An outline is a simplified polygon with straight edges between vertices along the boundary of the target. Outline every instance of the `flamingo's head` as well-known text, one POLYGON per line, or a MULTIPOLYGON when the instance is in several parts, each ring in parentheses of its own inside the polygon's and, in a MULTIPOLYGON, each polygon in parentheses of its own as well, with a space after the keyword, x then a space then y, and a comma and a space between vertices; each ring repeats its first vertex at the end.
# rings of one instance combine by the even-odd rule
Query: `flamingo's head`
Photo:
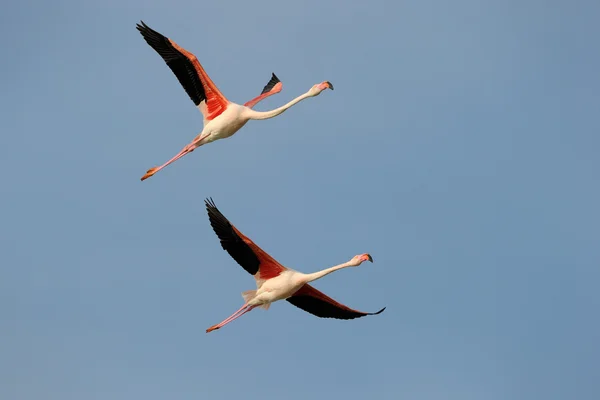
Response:
POLYGON ((326 89, 330 89, 332 90, 334 89, 332 84, 328 81, 324 81, 324 82, 314 85, 309 91, 309 92, 311 96, 315 96, 319 95, 322 91, 326 89))
POLYGON ((373 259, 371 255, 367 253, 362 254, 354 256, 350 261, 349 264, 353 266, 358 266, 364 262, 366 261, 373 262, 373 259))

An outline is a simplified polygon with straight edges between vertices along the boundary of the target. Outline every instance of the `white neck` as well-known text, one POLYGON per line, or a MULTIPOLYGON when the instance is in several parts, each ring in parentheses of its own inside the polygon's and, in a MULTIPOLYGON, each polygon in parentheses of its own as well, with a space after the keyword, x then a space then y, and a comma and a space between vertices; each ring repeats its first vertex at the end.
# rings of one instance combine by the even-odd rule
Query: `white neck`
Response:
POLYGON ((340 264, 336 266, 325 269, 321 271, 309 274, 304 274, 304 278, 306 279, 306 282, 311 282, 321 278, 333 272, 347 267, 351 267, 350 262, 345 262, 347 263, 340 264))
POLYGON ((289 108, 301 101, 311 96, 308 91, 307 93, 301 95, 284 105, 276 109, 270 111, 262 112, 257 111, 250 109, 246 110, 249 119, 256 120, 262 120, 272 118, 279 115, 285 111, 289 108))

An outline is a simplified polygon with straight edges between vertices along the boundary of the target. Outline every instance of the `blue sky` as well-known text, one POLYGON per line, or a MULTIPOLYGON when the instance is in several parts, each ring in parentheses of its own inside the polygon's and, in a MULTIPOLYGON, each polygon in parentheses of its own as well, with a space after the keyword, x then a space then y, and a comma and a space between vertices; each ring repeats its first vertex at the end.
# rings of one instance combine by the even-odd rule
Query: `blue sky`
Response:
POLYGON ((595 399, 600 396, 599 245, 600 54, 598 48, 600 5, 597 1, 372 1, 229 1, 9 2, 0 15, 2 42, 0 108, 1 225, 0 234, 0 398, 9 400, 136 399, 342 398, 347 399, 595 399), (308 273, 340 263, 363 251, 372 253, 375 263, 331 274, 314 285, 348 306, 371 312, 387 305, 385 313, 352 321, 321 320, 284 302, 246 315, 223 329, 207 335, 205 329, 227 317, 242 304, 241 291, 255 288, 253 279, 221 249, 208 221, 202 200, 210 196, 235 225, 285 265, 308 273), (206 145, 143 183, 139 179, 147 169, 172 157, 202 129, 202 118, 167 67, 134 28, 139 19, 196 54, 214 81, 230 100, 241 103, 255 97, 274 71, 284 83, 283 91, 256 106, 259 111, 277 107, 326 79, 336 88, 303 102, 273 120, 250 122, 232 138, 206 145))

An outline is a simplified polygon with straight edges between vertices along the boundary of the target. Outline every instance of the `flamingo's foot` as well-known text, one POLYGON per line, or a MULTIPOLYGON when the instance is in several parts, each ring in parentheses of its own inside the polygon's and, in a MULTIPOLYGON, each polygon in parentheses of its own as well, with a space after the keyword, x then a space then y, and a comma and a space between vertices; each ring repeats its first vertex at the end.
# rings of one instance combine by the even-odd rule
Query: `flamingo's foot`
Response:
POLYGON ((213 325, 213 326, 207 329, 206 332, 207 333, 208 333, 214 330, 220 329, 220 327, 216 325, 213 325))
POLYGON ((146 172, 146 173, 141 179, 141 181, 143 181, 148 178, 152 176, 157 172, 158 168, 159 167, 155 167, 150 169, 146 172))

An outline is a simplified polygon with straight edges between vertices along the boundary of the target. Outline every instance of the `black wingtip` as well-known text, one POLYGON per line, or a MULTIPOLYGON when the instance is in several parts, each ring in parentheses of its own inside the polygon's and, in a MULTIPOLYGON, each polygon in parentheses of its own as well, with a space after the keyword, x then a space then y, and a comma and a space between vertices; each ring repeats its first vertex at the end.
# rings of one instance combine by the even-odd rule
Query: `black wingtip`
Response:
POLYGON ((222 219, 228 224, 230 224, 228 220, 227 219, 217 207, 212 197, 210 197, 205 199, 205 203, 207 214, 209 218, 210 221, 211 219, 211 225, 213 220, 217 220, 222 219))
POLYGON ((217 208, 212 198, 213 197, 210 197, 205 199, 205 203, 207 210, 213 209, 211 208, 217 209, 217 208))
POLYGON ((383 312, 386 308, 387 307, 383 307, 382 309, 377 312, 369 314, 372 315, 377 315, 383 312))
POLYGON ((277 76, 272 72, 272 76, 269 81, 264 87, 261 93, 262 94, 264 94, 270 92, 277 84, 281 82, 277 76))
POLYGON ((149 27, 145 24, 143 20, 141 20, 139 21, 141 22, 136 24, 136 28, 140 31, 144 30, 145 29, 149 29, 149 27))
POLYGON ((140 21, 140 23, 136 24, 136 27, 139 32, 140 32, 145 39, 153 30, 146 25, 143 21, 140 21))
POLYGON ((137 29, 147 41, 155 36, 157 36, 161 38, 166 38, 166 37, 148 26, 144 21, 139 21, 141 22, 135 25, 137 29))

